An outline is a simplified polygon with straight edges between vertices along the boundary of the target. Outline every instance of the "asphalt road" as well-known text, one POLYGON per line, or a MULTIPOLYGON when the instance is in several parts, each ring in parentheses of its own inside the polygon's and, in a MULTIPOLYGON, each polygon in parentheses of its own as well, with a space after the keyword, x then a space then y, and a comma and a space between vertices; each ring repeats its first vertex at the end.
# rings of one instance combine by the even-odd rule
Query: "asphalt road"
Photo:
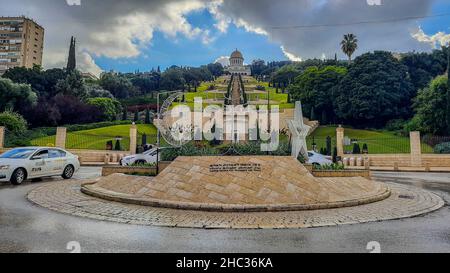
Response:
MULTIPOLYGON (((381 252, 450 252, 450 210, 448 205, 436 212, 425 216, 408 219, 374 223, 324 228, 285 230, 213 230, 170 228, 139 226, 105 222, 59 214, 36 206, 26 200, 25 195, 34 188, 46 183, 64 183, 55 178, 40 182, 27 183, 19 187, 0 185, 0 252, 70 252, 67 248, 68 243, 74 241, 80 244, 82 252, 200 252, 204 253, 219 252, 369 252, 366 248, 370 241, 380 242, 381 252)), ((450 174, 383 173, 375 173, 376 179, 411 185, 431 190, 444 198, 448 204, 450 200, 450 174)), ((83 168, 74 178, 78 179, 95 177, 100 173, 100 168, 83 168)))

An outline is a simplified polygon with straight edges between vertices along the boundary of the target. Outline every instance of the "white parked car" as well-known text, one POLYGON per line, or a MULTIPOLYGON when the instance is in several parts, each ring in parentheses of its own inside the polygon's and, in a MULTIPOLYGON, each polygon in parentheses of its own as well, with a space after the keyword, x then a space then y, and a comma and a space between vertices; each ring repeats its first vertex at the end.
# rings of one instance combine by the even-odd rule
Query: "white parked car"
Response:
MULTIPOLYGON (((157 160, 157 158, 158 148, 153 148, 141 154, 137 154, 128 156, 125 157, 120 160, 120 165, 124 166, 128 166, 138 164, 136 165, 143 164, 156 164, 157 160)), ((159 161, 161 161, 161 149, 159 149, 159 161)))
POLYGON ((310 151, 309 150, 308 155, 309 158, 307 163, 310 164, 315 165, 319 165, 321 166, 333 164, 333 161, 329 158, 331 157, 325 156, 323 155, 313 151, 310 151))
POLYGON ((0 182, 10 182, 14 185, 20 185, 24 180, 44 177, 57 176, 61 176, 65 179, 70 179, 73 175, 80 167, 78 156, 74 155, 69 152, 59 148, 43 147, 26 147, 22 148, 15 148, 0 155, 0 182))

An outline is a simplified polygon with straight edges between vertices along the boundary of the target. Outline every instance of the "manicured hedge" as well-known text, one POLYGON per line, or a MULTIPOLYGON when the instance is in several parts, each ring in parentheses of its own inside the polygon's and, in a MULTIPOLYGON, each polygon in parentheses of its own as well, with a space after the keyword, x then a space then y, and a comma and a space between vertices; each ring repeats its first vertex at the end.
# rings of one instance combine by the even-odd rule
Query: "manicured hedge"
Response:
POLYGON ((450 142, 447 142, 439 144, 434 147, 434 152, 437 154, 450 154, 450 142))

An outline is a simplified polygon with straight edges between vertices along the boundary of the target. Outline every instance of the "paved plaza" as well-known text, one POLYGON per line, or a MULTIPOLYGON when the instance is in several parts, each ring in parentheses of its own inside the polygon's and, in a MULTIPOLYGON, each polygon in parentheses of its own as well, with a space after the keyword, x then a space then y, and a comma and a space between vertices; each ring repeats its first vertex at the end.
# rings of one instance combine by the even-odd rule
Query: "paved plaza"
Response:
MULTIPOLYGON (((26 194, 30 191, 54 183, 65 183, 54 179, 36 183, 27 183, 20 187, 0 185, 0 252, 70 252, 66 248, 68 242, 75 241, 80 242, 82 252, 240 252, 370 252, 366 249, 368 242, 375 241, 381 243, 381 252, 450 252, 450 239, 448 235, 448 224, 450 220, 450 211, 448 205, 436 211, 422 216, 391 221, 374 222, 362 224, 300 229, 209 229, 174 228, 125 224, 80 217, 56 212, 33 204, 26 199, 26 194)), ((450 199, 450 173, 385 173, 375 172, 373 177, 377 180, 429 190, 442 197, 448 203, 450 199)), ((99 175, 101 170, 97 168, 82 168, 75 178, 80 179, 94 178, 99 175)))
POLYGON ((52 183, 41 186, 27 194, 30 201, 40 206, 62 213, 99 220, 131 224, 154 226, 217 229, 270 229, 303 228, 334 226, 399 219, 422 215, 439 209, 444 206, 444 201, 438 196, 433 193, 413 187, 395 184, 390 184, 391 193, 390 197, 382 201, 353 207, 304 211, 266 212, 211 212, 162 208, 134 205, 108 201, 83 194, 80 190, 82 181, 73 180, 65 183, 52 183))

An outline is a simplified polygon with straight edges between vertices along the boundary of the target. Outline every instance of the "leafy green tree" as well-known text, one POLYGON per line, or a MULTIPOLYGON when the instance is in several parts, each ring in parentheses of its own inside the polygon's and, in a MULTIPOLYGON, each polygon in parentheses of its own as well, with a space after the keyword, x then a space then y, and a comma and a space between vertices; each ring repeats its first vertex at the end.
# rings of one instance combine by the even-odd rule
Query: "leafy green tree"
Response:
POLYGON ((161 81, 161 87, 159 87, 163 90, 171 91, 176 90, 181 90, 185 87, 186 82, 183 76, 183 71, 180 69, 175 67, 169 69, 162 74, 161 81))
POLYGON ((300 72, 295 65, 286 65, 277 70, 272 76, 272 81, 277 82, 277 89, 281 87, 281 83, 292 83, 297 76, 300 75, 300 72))
POLYGON ((315 114, 322 114, 325 110, 327 116, 331 117, 335 115, 333 105, 335 93, 335 90, 339 83, 346 74, 347 73, 347 69, 343 67, 332 66, 328 66, 321 68, 313 66, 306 69, 302 74, 298 76, 290 87, 290 92, 294 100, 301 100, 306 111, 311 111, 311 119, 315 121, 318 117, 315 114))
POLYGON ((136 111, 134 114, 134 120, 133 118, 134 122, 140 121, 139 120, 139 111, 136 111))
POLYGON ((212 63, 207 65, 207 68, 212 75, 216 77, 223 75, 224 71, 222 64, 218 63, 212 63))
POLYGON ((388 120, 410 117, 412 113, 410 107, 412 98, 414 94, 414 89, 408 74, 406 66, 402 65, 398 60, 394 58, 390 52, 378 51, 373 53, 367 53, 355 59, 356 60, 340 83, 335 93, 334 108, 338 117, 347 124, 353 125, 359 127, 383 127, 388 120))
POLYGON ((30 84, 33 91, 38 94, 39 97, 43 97, 50 98, 57 94, 56 85, 59 80, 64 80, 67 76, 66 71, 58 68, 50 69, 43 71, 41 67, 36 65, 32 68, 18 67, 12 68, 6 71, 2 77, 5 78, 11 79, 13 82, 18 83, 30 84))
POLYGON ((36 103, 37 99, 36 93, 32 91, 30 85, 26 84, 17 84, 13 82, 9 79, 4 78, 0 78, 0 111, 10 110, 15 111, 22 111, 36 103))
POLYGON ((117 117, 121 112, 122 108, 120 102, 115 99, 107 98, 90 98, 92 99, 88 99, 87 103, 90 105, 96 106, 103 114, 103 115, 102 119, 108 121, 113 121, 117 119, 117 117))
POLYGON ((443 135, 447 134, 446 114, 448 86, 448 78, 445 76, 439 76, 430 83, 429 87, 423 89, 419 91, 417 96, 414 100, 413 108, 416 114, 406 127, 408 131, 418 130, 424 133, 443 135))
POLYGON ((87 95, 87 90, 81 75, 77 70, 72 71, 74 72, 69 73, 65 79, 63 80, 59 80, 55 88, 57 92, 66 96, 73 96, 78 98, 82 100, 86 98, 88 94, 87 95))
POLYGON ((401 56, 401 63, 407 66, 409 75, 414 86, 416 91, 417 91, 426 87, 429 85, 430 81, 436 77, 445 73, 447 65, 447 57, 446 50, 447 49, 443 48, 439 50, 435 50, 431 53, 423 52, 417 53, 419 52, 408 53, 401 56))
POLYGON ((27 128, 27 122, 20 114, 13 112, 9 111, 5 111, 5 112, 0 113, 0 126, 3 126, 13 133, 23 133, 27 128))
POLYGON ((100 86, 95 84, 88 84, 90 85, 86 85, 87 95, 90 98, 107 98, 114 99, 114 96, 109 91, 104 89, 100 86))
POLYGON ((109 91, 113 94, 115 98, 120 99, 122 99, 130 97, 131 95, 135 95, 137 93, 136 89, 131 82, 131 81, 124 76, 113 74, 115 73, 107 73, 103 74, 100 80, 100 85, 105 89, 109 91))
POLYGON ((348 34, 344 35, 344 38, 341 43, 341 48, 344 53, 348 56, 349 60, 349 64, 353 63, 352 62, 352 56, 357 49, 358 47, 358 40, 354 34, 348 34))

